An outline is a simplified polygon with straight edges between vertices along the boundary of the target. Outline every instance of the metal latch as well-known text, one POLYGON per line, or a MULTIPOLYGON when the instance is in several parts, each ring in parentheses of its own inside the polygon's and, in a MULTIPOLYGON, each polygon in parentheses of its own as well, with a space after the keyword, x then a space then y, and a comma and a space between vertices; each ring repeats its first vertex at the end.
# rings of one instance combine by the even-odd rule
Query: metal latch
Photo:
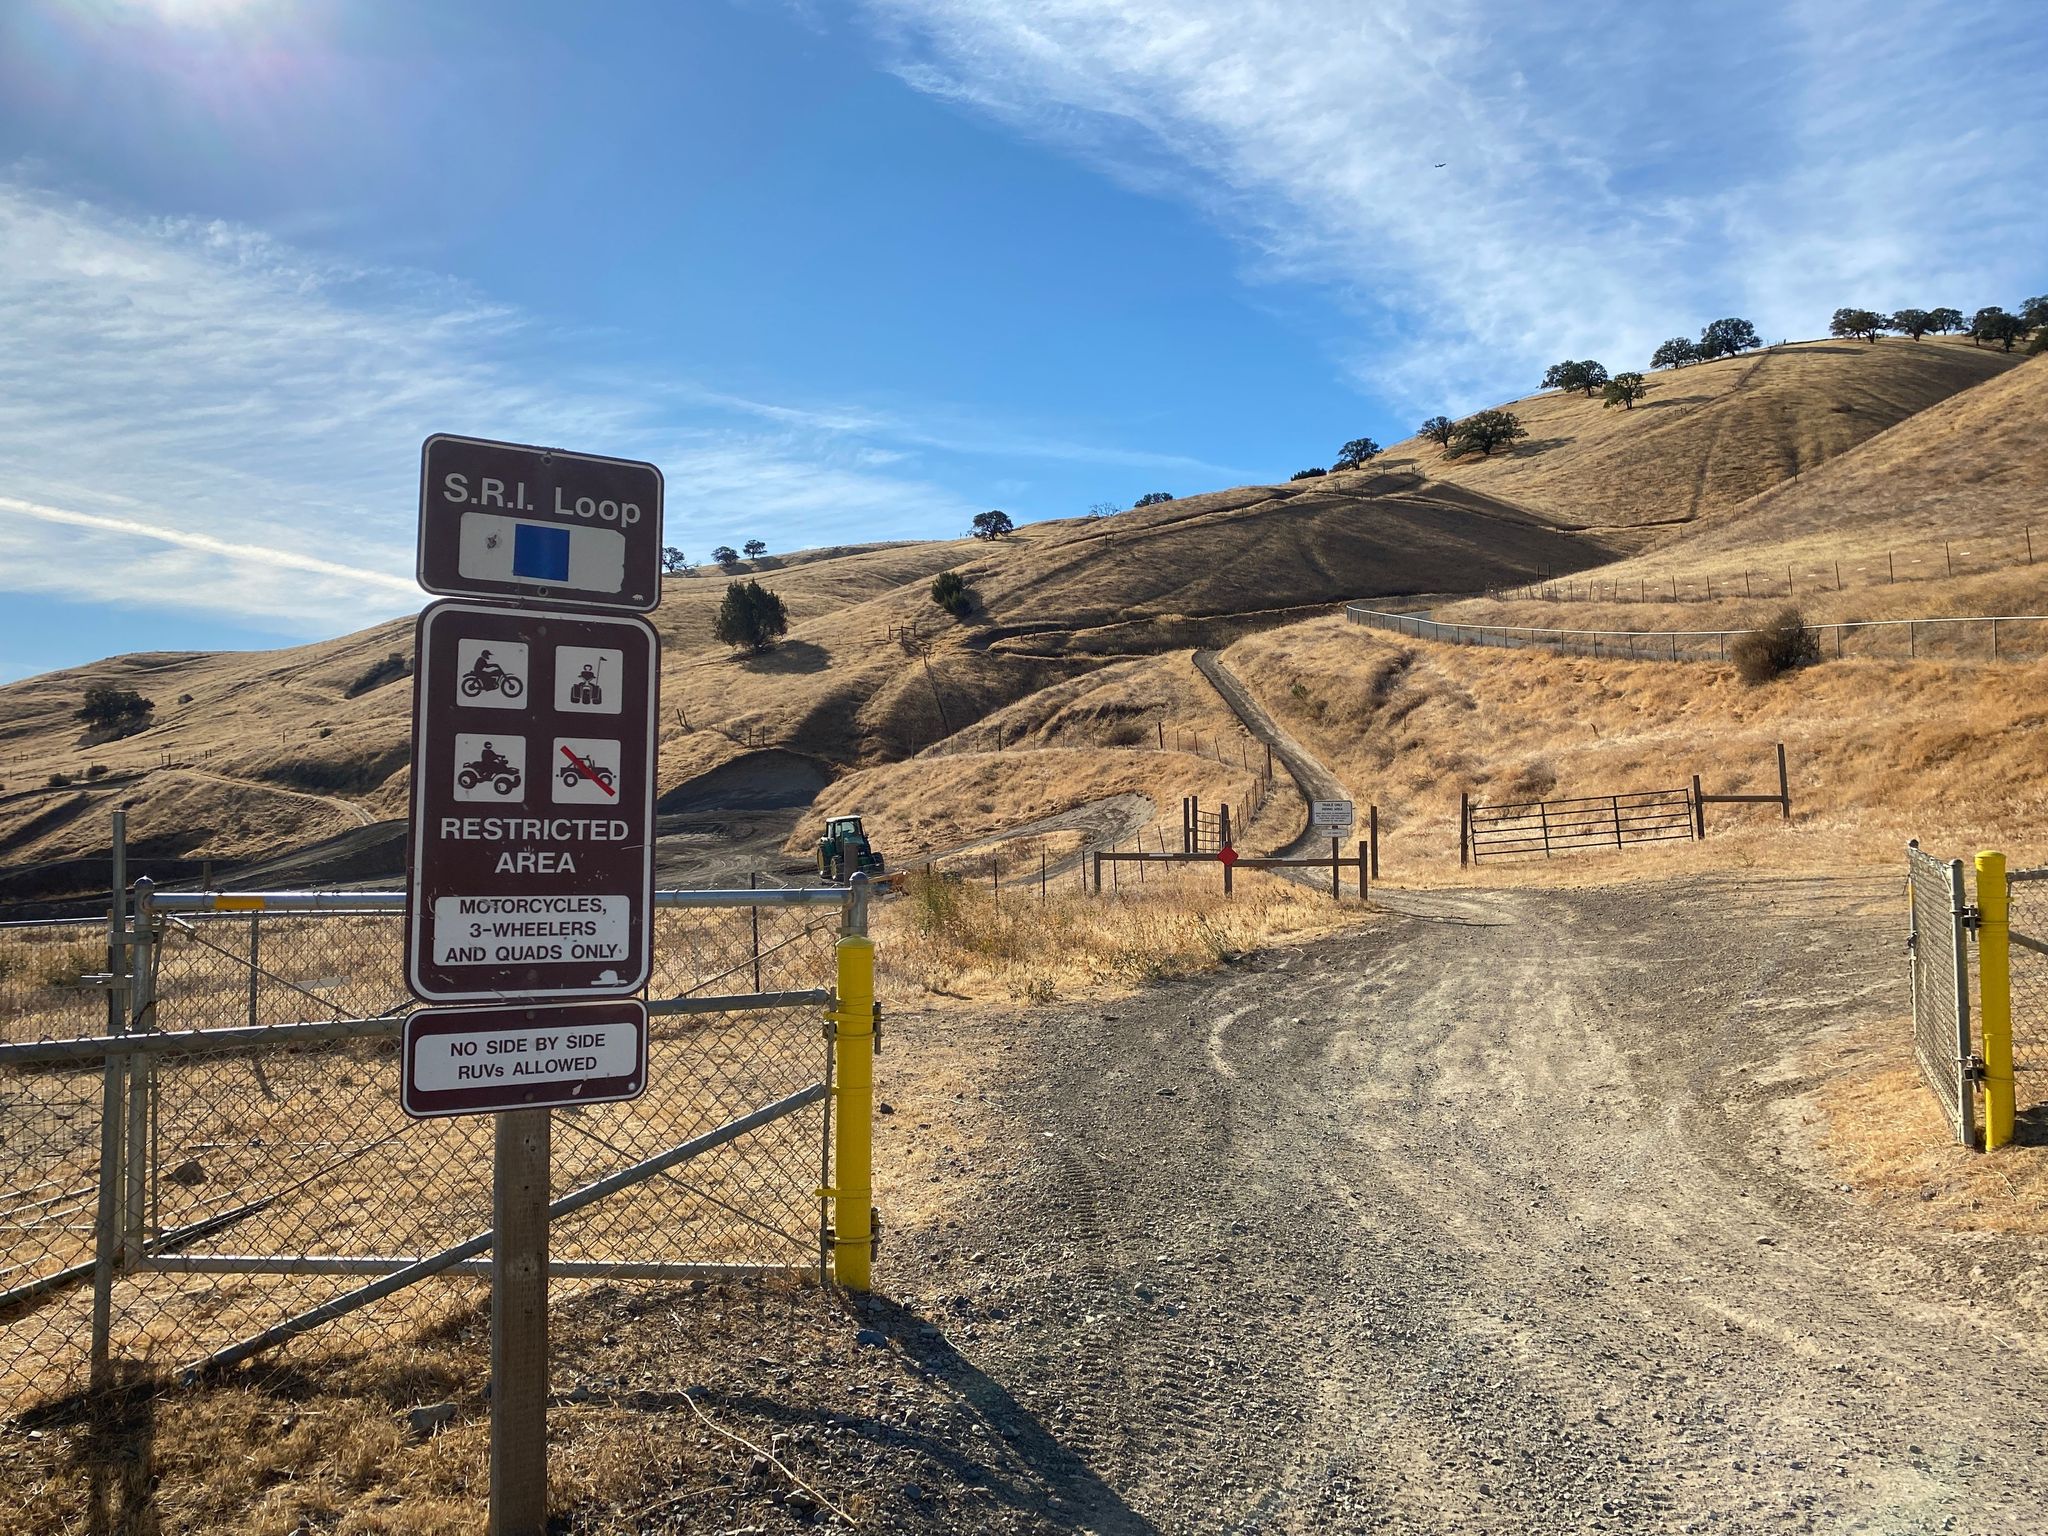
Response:
POLYGON ((1967 931, 1975 933, 1981 927, 1981 908, 1974 905, 1961 907, 1957 914, 1961 926, 1967 931))
POLYGON ((131 985, 130 978, 124 973, 103 972, 83 974, 76 978, 77 985, 115 992, 124 992, 129 990, 131 985))
POLYGON ((873 1054, 878 1058, 883 1052, 883 1041, 882 1022, 883 1012, 881 1003, 877 1001, 873 1005, 872 1035, 873 1039, 873 1054))
POLYGON ((1971 1056, 1963 1066, 1963 1076, 1966 1081, 1974 1083, 1984 1082, 1988 1075, 1986 1063, 1981 1057, 1971 1056))

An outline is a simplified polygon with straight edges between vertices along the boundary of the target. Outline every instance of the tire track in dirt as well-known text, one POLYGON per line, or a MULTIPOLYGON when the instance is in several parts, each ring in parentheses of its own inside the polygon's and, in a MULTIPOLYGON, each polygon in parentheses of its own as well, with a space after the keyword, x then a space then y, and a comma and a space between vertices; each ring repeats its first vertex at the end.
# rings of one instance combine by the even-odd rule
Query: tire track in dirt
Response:
MULTIPOLYGON (((1928 1234, 1895 1225, 1786 1154, 1787 1112, 1809 1085, 1789 1064, 1835 1030, 1895 1016, 1903 983, 1887 880, 1784 881, 1714 875, 1614 890, 1409 893, 1412 915, 1094 1008, 1032 1011, 1032 1049, 991 1078, 993 1110, 1014 1144, 1043 1149, 962 1212, 1005 1273, 1013 1317, 975 1353, 990 1377, 1029 1383, 1043 1424, 1161 1532, 1732 1531, 2033 1532, 2048 1504, 2037 1447, 2048 1418, 2048 1353, 2037 1315, 2048 1240, 1928 1234)), ((931 1239, 912 1239, 941 1266, 959 1262, 931 1239)))

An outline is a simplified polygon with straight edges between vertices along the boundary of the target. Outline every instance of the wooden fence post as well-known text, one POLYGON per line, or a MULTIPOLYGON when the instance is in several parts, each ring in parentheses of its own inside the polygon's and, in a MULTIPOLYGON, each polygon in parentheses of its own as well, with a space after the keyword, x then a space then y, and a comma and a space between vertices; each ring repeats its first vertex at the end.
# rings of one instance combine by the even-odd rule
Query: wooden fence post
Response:
POLYGON ((1376 803, 1369 806, 1368 824, 1369 828, 1370 874, 1375 880, 1380 876, 1379 853, 1379 833, 1376 803))
POLYGON ((1370 888, 1370 863, 1367 843, 1360 843, 1357 847, 1359 897, 1362 904, 1369 900, 1370 888))
POLYGON ((1692 776, 1692 783, 1694 834, 1696 840, 1703 840, 1705 835, 1704 818, 1704 802, 1702 790, 1701 776, 1697 773, 1692 776))
POLYGON ((1789 792, 1785 748, 1784 743, 1776 743, 1776 751, 1781 807, 1781 819, 1789 821, 1790 813, 1789 792))
POLYGON ((1333 900, 1341 900, 1340 851, 1341 837, 1333 834, 1331 852, 1331 872, 1333 900))
POLYGON ((1469 865, 1470 851, 1470 811, 1469 792, 1461 790, 1459 837, 1459 853, 1461 869, 1469 865))

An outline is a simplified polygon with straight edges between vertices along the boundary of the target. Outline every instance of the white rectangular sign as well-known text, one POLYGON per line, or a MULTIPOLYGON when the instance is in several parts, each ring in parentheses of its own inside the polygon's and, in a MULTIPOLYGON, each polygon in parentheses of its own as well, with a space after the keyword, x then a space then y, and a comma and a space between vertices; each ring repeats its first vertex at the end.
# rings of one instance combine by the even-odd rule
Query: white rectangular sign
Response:
POLYGON ((418 1118, 623 1101, 641 1095, 647 1080, 648 1014, 638 998, 574 1004, 516 1004, 484 1008, 422 1009, 407 1017, 402 1037, 401 1104, 406 1114, 418 1118))
POLYGON ((1354 825, 1355 818, 1354 803, 1347 801, 1320 801, 1312 803, 1312 826, 1330 830, 1346 830, 1354 825))
POLYGON ((634 930, 633 897, 622 895, 445 896, 434 899, 436 962, 442 965, 494 963, 587 965, 591 961, 625 962, 634 930))

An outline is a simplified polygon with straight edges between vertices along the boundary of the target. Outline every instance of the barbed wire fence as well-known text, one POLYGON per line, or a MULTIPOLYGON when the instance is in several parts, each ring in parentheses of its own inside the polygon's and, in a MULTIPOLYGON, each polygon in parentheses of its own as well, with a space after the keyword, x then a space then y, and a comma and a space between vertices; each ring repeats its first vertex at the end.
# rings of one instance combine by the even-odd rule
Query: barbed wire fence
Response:
MULTIPOLYGON (((411 1121, 399 1107, 398 1046, 405 1012, 400 892, 318 893, 317 908, 280 894, 156 894, 142 881, 135 919, 0 927, 0 1380, 16 1403, 71 1393, 118 1370, 175 1371, 233 1363, 284 1345, 287 1356, 378 1349, 487 1284, 492 1126, 482 1117, 411 1121)), ((832 1049, 823 1023, 846 891, 794 888, 658 896, 648 1092, 636 1101, 560 1112, 555 1140, 552 1270, 572 1283, 823 1270, 832 1049)))

